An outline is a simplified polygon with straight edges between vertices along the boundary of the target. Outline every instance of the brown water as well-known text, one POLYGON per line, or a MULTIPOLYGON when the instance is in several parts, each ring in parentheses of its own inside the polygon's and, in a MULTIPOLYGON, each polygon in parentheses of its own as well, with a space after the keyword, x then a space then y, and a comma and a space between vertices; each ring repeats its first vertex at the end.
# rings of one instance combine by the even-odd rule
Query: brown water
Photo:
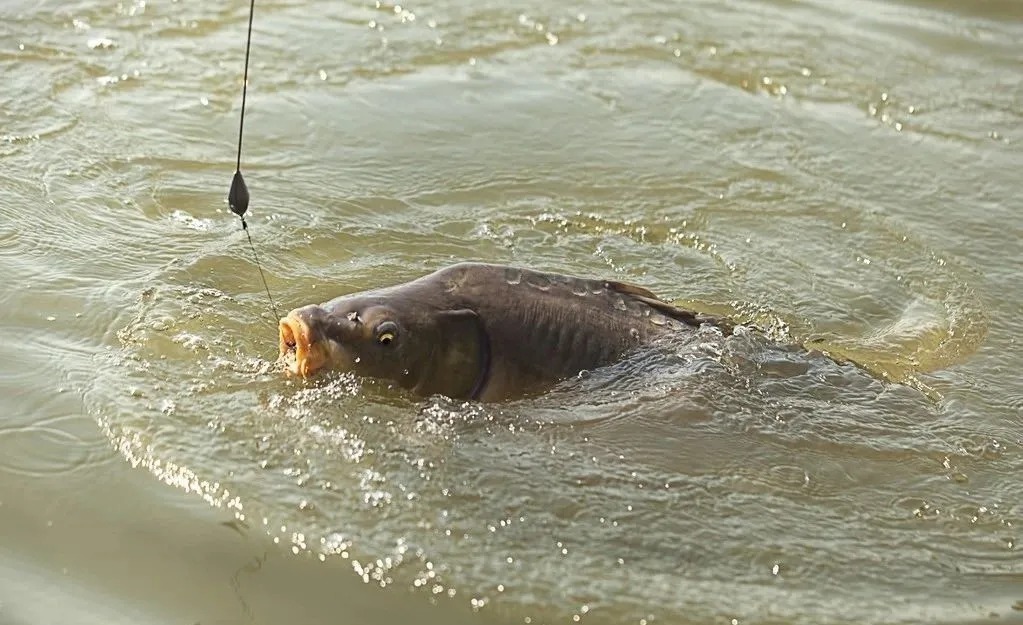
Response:
POLYGON ((542 398, 489 407, 410 398, 378 384, 340 376, 310 384, 288 382, 274 368, 277 331, 242 232, 223 202, 233 168, 247 3, 15 0, 4 5, 0 27, 0 268, 3 277, 0 382, 0 623, 832 623, 1020 621, 1023 611, 1023 384, 1020 177, 1023 167, 1023 5, 1017 2, 585 2, 570 4, 452 0, 415 4, 260 2, 257 8, 244 166, 253 199, 250 225, 271 289, 282 309, 411 278, 456 260, 475 259, 633 281, 684 304, 733 315, 784 343, 808 341, 863 368, 787 350, 752 333, 727 340, 706 331, 565 384, 542 398))

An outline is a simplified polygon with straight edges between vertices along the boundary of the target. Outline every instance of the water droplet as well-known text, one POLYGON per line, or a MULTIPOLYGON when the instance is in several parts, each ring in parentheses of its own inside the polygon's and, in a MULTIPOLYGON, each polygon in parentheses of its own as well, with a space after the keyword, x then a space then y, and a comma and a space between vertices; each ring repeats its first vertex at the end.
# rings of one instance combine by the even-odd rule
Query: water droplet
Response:
POLYGON ((615 308, 619 310, 623 311, 627 310, 627 306, 623 298, 619 296, 615 299, 614 304, 615 308))

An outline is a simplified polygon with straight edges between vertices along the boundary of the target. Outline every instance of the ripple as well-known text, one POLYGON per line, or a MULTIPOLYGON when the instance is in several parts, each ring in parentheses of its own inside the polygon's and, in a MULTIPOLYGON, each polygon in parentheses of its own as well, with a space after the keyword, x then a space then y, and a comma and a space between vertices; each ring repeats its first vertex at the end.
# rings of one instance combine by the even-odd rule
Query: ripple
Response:
MULTIPOLYGON (((706 350, 706 342, 723 339, 719 332, 693 341, 698 360, 679 358, 681 346, 640 357, 563 386, 549 398, 488 407, 434 401, 418 406, 382 385, 340 376, 319 383, 285 382, 265 366, 246 303, 215 288, 174 284, 190 275, 169 268, 157 288, 143 292, 133 318, 120 334, 123 350, 99 361, 100 388, 129 389, 119 396, 90 395, 90 408, 114 447, 131 463, 256 527, 292 553, 344 561, 365 584, 405 588, 499 613, 563 616, 549 595, 550 579, 558 578, 587 610, 630 618, 657 604, 661 615, 680 613, 675 584, 664 571, 678 569, 679 553, 663 551, 664 541, 680 535, 689 536, 683 557, 686 578, 700 591, 745 588, 764 606, 778 598, 762 581, 776 576, 775 565, 788 577, 823 574, 829 567, 791 545, 724 556, 747 572, 728 576, 712 564, 723 555, 711 547, 756 523, 780 524, 787 519, 850 506, 849 479, 869 493, 884 468, 929 461, 925 452, 910 451, 920 432, 894 430, 880 447, 877 438, 894 421, 870 408, 880 396, 878 383, 855 369, 835 368, 825 377, 816 368, 774 366, 758 374, 756 351, 765 346, 747 338, 731 349, 706 350), (810 443, 823 427, 804 419, 799 429, 753 426, 772 398, 783 405, 807 393, 799 413, 834 419, 850 403, 862 408, 863 447, 846 420, 826 447, 810 443), (641 582, 642 591, 609 601, 617 585, 604 573, 616 569, 641 582), (721 367, 742 350, 748 350, 745 363, 721 367), (696 417, 656 417, 678 413, 682 401, 696 417), (773 510, 770 521, 750 515, 752 510, 773 510), (792 380, 818 380, 810 391, 792 380), (569 406, 570 419, 559 421, 560 406, 569 406), (867 379, 843 388, 836 379, 867 379), (739 410, 737 419, 710 414, 739 410)), ((878 527, 871 513, 858 512, 859 529, 878 527)), ((974 546, 960 554, 975 566, 985 559, 974 546)), ((921 403, 906 405, 919 417, 921 403)), ((870 571, 867 558, 857 571, 870 571)))
MULTIPOLYGON (((265 7, 246 155, 256 214, 251 230, 275 298, 297 303, 412 277, 455 259, 478 258, 636 282, 692 308, 732 317, 779 341, 810 344, 862 369, 753 338, 706 334, 567 381, 547 396, 496 406, 412 398, 381 383, 338 376, 311 382, 284 379, 274 367, 276 333, 243 234, 223 204, 236 124, 245 6, 134 4, 27 9, 11 26, 32 44, 0 55, 0 66, 18 79, 4 103, 16 115, 0 146, 5 165, 0 256, 11 283, 32 287, 6 294, 13 339, 34 341, 38 371, 64 370, 114 450, 131 465, 223 509, 292 553, 348 568, 364 583, 460 605, 509 622, 756 620, 768 614, 789 622, 892 621, 954 618, 976 603, 975 589, 957 585, 935 602, 934 589, 963 574, 1017 579, 1012 557, 1019 514, 1013 495, 1020 455, 1011 420, 1020 404, 1010 349, 983 353, 989 314, 1006 316, 988 286, 1009 274, 969 268, 977 237, 1007 244, 990 225, 946 233, 953 219, 1011 224, 999 172, 1009 130, 1017 117, 1004 84, 1015 35, 1012 25, 917 26, 901 6, 851 21, 855 8, 677 5, 614 4, 573 8, 471 4, 320 6, 313 25, 307 4, 284 2, 265 7), (1007 46, 984 72, 961 72, 963 59, 991 46, 1007 46), (970 43, 937 55, 928 28, 970 43), (971 172, 992 180, 974 207, 971 172), (941 391, 936 402, 894 381, 941 391), (877 50, 894 59, 878 78, 877 50)), ((1 464, 20 474, 72 471, 95 461, 88 437, 61 420, 3 429, 1 464)), ((41 378, 21 365, 6 378, 14 387, 35 388, 41 378)), ((53 408, 36 392, 25 404, 53 408)))
POLYGON ((109 462, 110 456, 100 441, 87 439, 66 429, 49 425, 58 421, 52 419, 47 422, 21 426, 0 427, 0 470, 28 477, 50 477, 68 474, 94 468, 98 463, 109 462))
MULTIPOLYGON (((897 316, 878 328, 879 320, 867 319, 865 325, 873 326, 867 335, 848 337, 832 335, 825 339, 813 319, 799 319, 803 311, 789 311, 783 316, 765 307, 742 302, 701 303, 684 294, 685 305, 708 311, 724 305, 719 311, 767 330, 769 334, 781 340, 808 341, 811 346, 841 359, 851 360, 882 378, 908 384, 925 391, 930 389, 915 375, 957 363, 977 349, 986 334, 986 317, 971 288, 932 252, 883 222, 874 227, 859 221, 858 227, 874 236, 899 237, 908 252, 905 259, 889 259, 879 272, 887 280, 893 265, 902 272, 895 281, 904 292, 900 295, 907 303, 897 316), (918 268, 931 264, 940 272, 924 276, 918 268), (796 325, 797 331, 790 331, 790 324, 796 325)), ((677 226, 628 220, 618 223, 596 215, 566 215, 545 213, 529 219, 532 228, 549 229, 560 240, 578 240, 592 246, 592 237, 612 235, 630 239, 639 245, 627 254, 630 261, 645 249, 677 245, 685 246, 713 260, 731 281, 740 284, 753 278, 745 260, 732 259, 731 247, 708 242, 709 235, 684 220, 677 226)), ((489 232, 501 232, 501 239, 522 236, 499 222, 489 228, 489 232)), ((665 296, 678 289, 676 285, 661 291, 665 296)), ((841 224, 844 231, 848 221, 841 224)))

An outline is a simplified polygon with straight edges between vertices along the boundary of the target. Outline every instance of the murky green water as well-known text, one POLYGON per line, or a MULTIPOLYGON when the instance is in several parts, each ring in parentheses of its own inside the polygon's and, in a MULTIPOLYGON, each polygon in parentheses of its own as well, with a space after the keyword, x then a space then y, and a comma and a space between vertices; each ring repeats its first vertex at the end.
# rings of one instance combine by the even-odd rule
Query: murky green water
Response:
POLYGON ((305 385, 276 372, 276 326, 243 233, 223 202, 233 169, 247 4, 14 0, 0 19, 0 301, 5 312, 0 338, 0 621, 128 623, 765 623, 959 622, 1023 617, 1023 383, 1020 182, 1023 160, 1023 7, 1017 2, 588 2, 566 5, 454 1, 414 4, 260 2, 257 7, 243 170, 253 196, 250 226, 272 292, 283 309, 410 278, 457 260, 475 259, 633 281, 684 304, 734 315, 784 341, 810 341, 867 369, 793 352, 751 334, 725 340, 709 332, 649 351, 537 398, 493 406, 415 400, 376 384, 340 376, 305 385))

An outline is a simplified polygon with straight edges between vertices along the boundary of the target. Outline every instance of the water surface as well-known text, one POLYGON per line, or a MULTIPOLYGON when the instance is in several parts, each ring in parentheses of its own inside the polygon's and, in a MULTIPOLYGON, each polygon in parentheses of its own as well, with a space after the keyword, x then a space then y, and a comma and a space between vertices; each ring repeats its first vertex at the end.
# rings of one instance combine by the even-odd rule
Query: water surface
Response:
POLYGON ((735 622, 819 623, 1020 621, 1023 604, 1021 315, 1019 184, 1023 119, 1023 10, 1014 2, 586 2, 569 5, 451 1, 423 4, 261 2, 257 5, 243 168, 253 196, 249 227, 272 292, 282 310, 414 277, 457 260, 474 259, 635 282, 683 305, 724 314, 761 330, 726 339, 707 328, 561 386, 542 397, 489 406, 410 397, 381 384, 338 375, 308 384, 285 379, 275 367, 276 325, 243 232, 224 202, 235 156, 247 5, 191 2, 15 1, 0 19, 0 271, 4 273, 0 408, 0 619, 6 622, 255 623, 301 622, 552 623, 735 622), (839 360, 785 348, 803 342, 839 360))

